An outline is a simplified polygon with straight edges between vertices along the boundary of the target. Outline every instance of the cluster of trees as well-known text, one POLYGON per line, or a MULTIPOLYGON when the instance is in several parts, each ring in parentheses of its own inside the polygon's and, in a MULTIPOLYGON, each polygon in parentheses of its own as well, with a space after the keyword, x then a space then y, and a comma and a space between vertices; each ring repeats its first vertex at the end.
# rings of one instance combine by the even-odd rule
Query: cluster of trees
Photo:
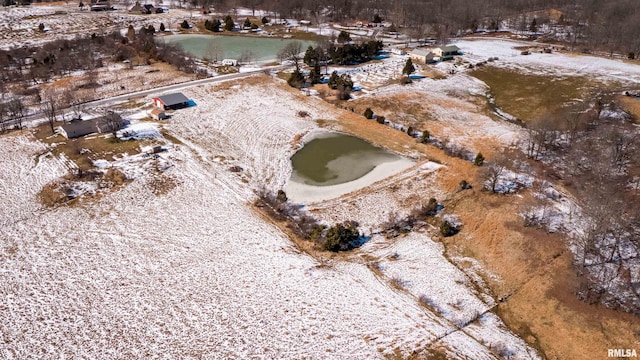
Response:
POLYGON ((210 20, 206 19, 204 24, 205 28, 206 29, 213 32, 220 32, 221 30, 222 23, 218 19, 210 20))
POLYGON ((61 75, 68 75, 74 71, 82 70, 91 71, 104 66, 104 60, 137 62, 144 65, 150 60, 164 61, 172 64, 186 72, 193 73, 197 71, 194 61, 186 58, 184 53, 177 47, 166 44, 155 42, 153 36, 155 29, 152 25, 142 28, 137 32, 130 26, 126 36, 122 36, 118 31, 105 35, 95 35, 67 40, 58 40, 46 43, 37 48, 27 47, 18 47, 8 50, 0 50, 0 83, 11 83, 20 82, 36 84, 50 80, 52 76, 61 75))
POLYGON ((368 19, 372 22, 388 21, 396 25, 402 31, 415 38, 433 37, 443 42, 466 31, 474 31, 480 28, 492 30, 499 30, 505 25, 511 29, 537 32, 544 25, 546 29, 557 32, 558 39, 566 41, 579 49, 586 48, 602 49, 636 56, 640 51, 640 37, 636 36, 640 31, 640 8, 636 0, 613 0, 609 1, 577 0, 488 0, 470 3, 466 0, 430 0, 426 2, 415 0, 374 1, 366 0, 339 1, 333 0, 322 2, 308 0, 286 1, 262 0, 239 0, 232 3, 221 0, 193 0, 194 5, 207 8, 214 7, 220 11, 233 12, 233 8, 244 7, 252 9, 262 9, 283 17, 298 18, 308 18, 318 23, 327 21, 346 22, 355 19, 368 19), (552 15, 548 12, 552 9, 556 10, 552 15))
POLYGON ((339 100, 347 100, 350 98, 350 94, 353 88, 353 82, 351 79, 350 75, 346 74, 338 75, 337 71, 333 71, 328 81, 327 85, 332 89, 337 90, 337 96, 339 100))
POLYGON ((295 204, 289 202, 285 192, 282 189, 275 193, 270 192, 264 189, 260 189, 257 193, 258 197, 255 204, 266 211, 271 217, 278 221, 286 221, 289 229, 298 236, 303 239, 315 242, 326 250, 336 252, 350 250, 360 245, 360 235, 357 222, 351 221, 347 221, 329 226, 323 225, 295 204))
POLYGON ((12 127, 15 127, 22 130, 23 124, 23 120, 27 113, 27 110, 25 105, 21 98, 17 97, 3 102, 0 101, 0 133, 4 133, 12 127))
MULTIPOLYGON (((574 230, 573 242, 580 249, 575 262, 584 282, 579 292, 580 297, 590 302, 600 302, 610 307, 640 313, 640 289, 632 285, 633 277, 630 272, 640 264, 640 210, 636 205, 640 197, 640 148, 637 131, 630 120, 609 114, 623 114, 614 103, 597 98, 588 110, 573 114, 544 114, 528 124, 529 138, 526 144, 526 155, 530 158, 544 162, 549 176, 563 180, 578 202, 580 213, 574 214, 584 219, 579 228, 574 230)), ((533 218, 526 218, 526 226, 548 226, 547 212, 533 218)))

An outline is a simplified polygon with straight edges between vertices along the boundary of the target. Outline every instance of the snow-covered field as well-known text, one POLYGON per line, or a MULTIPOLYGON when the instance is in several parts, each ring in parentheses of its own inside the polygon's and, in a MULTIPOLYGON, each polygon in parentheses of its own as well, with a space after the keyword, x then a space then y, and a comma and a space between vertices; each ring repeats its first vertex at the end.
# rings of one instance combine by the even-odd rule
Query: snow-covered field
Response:
POLYGON ((174 179, 177 186, 164 195, 156 195, 151 188, 152 174, 144 171, 130 175, 134 181, 117 191, 73 205, 43 210, 35 197, 42 185, 67 171, 62 163, 50 157, 37 157, 46 149, 22 136, 0 137, 2 151, 2 166, 13 170, 3 174, 3 186, 12 196, 1 198, 2 207, 22 216, 12 221, 3 221, 0 258, 0 332, 3 337, 0 352, 6 358, 42 357, 137 358, 141 357, 274 358, 379 358, 397 351, 404 354, 437 348, 457 358, 499 359, 498 342, 519 358, 536 358, 535 352, 505 328, 500 320, 488 314, 467 325, 495 302, 490 295, 442 255, 442 248, 425 235, 415 234, 392 245, 379 238, 357 251, 380 260, 380 274, 358 260, 316 260, 298 251, 282 232, 256 215, 248 206, 254 188, 263 185, 275 189, 284 185, 291 171, 289 161, 296 135, 317 129, 316 119, 334 120, 339 116, 318 99, 300 96, 257 78, 255 85, 203 86, 184 90, 199 105, 176 112, 165 129, 181 141, 162 154, 173 164, 163 174, 174 179), (422 305, 419 297, 427 293, 437 311, 422 305), (400 277, 405 287, 398 289, 388 277, 400 277), (400 256, 394 261, 385 260, 391 250, 400 256), (228 172, 231 165, 243 168, 240 172, 228 172), (31 174, 35 181, 24 182, 24 174, 31 174), (310 117, 298 117, 298 111, 306 111, 310 117))
MULTIPOLYGON (((27 134, 0 136, 0 190, 0 325, 0 358, 313 358, 364 359, 425 353, 426 348, 441 351, 453 358, 490 359, 502 358, 537 359, 536 351, 510 331, 492 310, 497 302, 482 279, 490 277, 473 258, 447 259, 443 245, 432 240, 426 231, 388 240, 376 234, 362 247, 345 256, 319 260, 299 251, 284 233, 250 209, 255 190, 263 186, 272 191, 286 187, 292 168, 289 160, 301 138, 320 129, 316 120, 322 120, 329 129, 337 125, 341 111, 315 97, 306 97, 262 75, 231 83, 191 87, 182 91, 198 105, 178 111, 161 128, 177 140, 153 161, 143 155, 125 156, 112 162, 101 159, 95 165, 120 168, 132 181, 116 191, 55 208, 43 208, 36 196, 43 186, 66 173, 68 165, 27 134), (153 190, 159 172, 175 184, 161 195, 153 190)), ((411 93, 427 94, 408 99, 425 108, 463 145, 485 138, 507 147, 518 142, 523 134, 520 127, 482 115, 469 98, 486 94, 486 85, 451 64, 440 65, 443 71, 460 70, 442 80, 421 79, 408 86, 394 85, 378 88, 399 73, 406 57, 395 57, 355 69, 341 69, 367 90, 362 96, 393 96, 411 93)), ((424 161, 362 190, 346 194, 316 194, 306 206, 325 223, 356 219, 367 236, 376 232, 390 214, 411 211, 404 202, 419 189, 421 198, 445 197, 440 189, 424 187, 447 167, 424 161)), ((498 56, 495 65, 565 75, 588 75, 604 79, 640 80, 640 68, 619 61, 557 53, 522 56, 513 48, 526 43, 498 40, 463 40, 456 42, 471 63, 498 56)), ((45 17, 16 25, 0 39, 0 47, 14 44, 16 34, 29 34, 38 23, 62 16, 43 6, 38 8, 45 17)), ((131 129, 159 136, 156 125, 136 122, 131 129)))
POLYGON ((554 51, 549 54, 538 51, 533 51, 528 55, 521 55, 521 50, 515 49, 522 47, 541 47, 545 44, 499 39, 463 39, 455 43, 465 55, 464 58, 473 62, 484 61, 491 57, 498 58, 492 65, 545 74, 560 76, 585 76, 605 82, 610 81, 617 81, 625 83, 634 82, 640 82, 640 67, 635 64, 615 59, 610 59, 596 56, 580 55, 554 51))

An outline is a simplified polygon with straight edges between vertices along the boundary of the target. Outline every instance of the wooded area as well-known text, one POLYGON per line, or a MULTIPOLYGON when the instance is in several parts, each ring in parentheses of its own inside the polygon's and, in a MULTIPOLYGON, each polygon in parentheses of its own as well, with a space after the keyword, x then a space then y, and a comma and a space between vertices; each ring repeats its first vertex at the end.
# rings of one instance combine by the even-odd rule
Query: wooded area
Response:
POLYGON ((307 0, 278 1, 274 0, 194 0, 194 6, 206 8, 213 7, 218 12, 232 13, 238 7, 246 7, 254 10, 265 10, 283 17, 305 19, 318 23, 330 21, 343 22, 358 20, 373 22, 379 20, 391 22, 400 30, 416 38, 432 37, 442 41, 477 29, 498 30, 506 26, 510 29, 535 32, 544 29, 551 32, 553 40, 569 42, 577 51, 597 50, 636 55, 640 50, 640 39, 637 35, 640 31, 640 2, 632 0, 492 0, 471 2, 464 0, 401 0, 395 1, 373 0, 329 0, 325 1, 307 0))

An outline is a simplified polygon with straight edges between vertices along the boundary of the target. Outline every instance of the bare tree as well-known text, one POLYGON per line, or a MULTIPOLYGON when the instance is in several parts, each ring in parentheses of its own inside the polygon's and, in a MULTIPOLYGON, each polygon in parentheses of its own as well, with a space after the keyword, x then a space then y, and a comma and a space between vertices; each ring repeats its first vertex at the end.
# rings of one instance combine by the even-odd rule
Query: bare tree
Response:
POLYGON ((110 110, 104 110, 103 122, 101 125, 105 130, 111 132, 115 138, 118 129, 119 131, 122 127, 124 122, 120 114, 110 110))
POLYGON ((300 71, 300 62, 302 58, 302 42, 296 41, 287 44, 283 49, 278 52, 278 58, 282 61, 287 60, 293 62, 296 68, 296 71, 300 71))
POLYGON ((26 114, 26 108, 23 102, 20 98, 15 98, 8 102, 7 106, 9 114, 11 119, 12 118, 16 125, 18 129, 23 129, 23 120, 26 114))
POLYGON ((66 88, 62 94, 62 102, 65 107, 71 108, 73 115, 73 119, 80 119, 82 116, 86 107, 87 97, 83 95, 80 91, 69 89, 71 88, 66 88))
POLYGON ((55 122, 59 113, 60 109, 60 99, 58 91, 53 88, 48 88, 43 91, 42 100, 40 104, 40 109, 47 119, 49 124, 53 135, 55 132, 55 122))
POLYGON ((481 181, 485 182, 485 187, 489 189, 492 193, 496 193, 498 190, 497 188, 499 181, 506 171, 507 170, 508 160, 504 155, 498 155, 494 160, 488 163, 486 161, 480 173, 481 181))

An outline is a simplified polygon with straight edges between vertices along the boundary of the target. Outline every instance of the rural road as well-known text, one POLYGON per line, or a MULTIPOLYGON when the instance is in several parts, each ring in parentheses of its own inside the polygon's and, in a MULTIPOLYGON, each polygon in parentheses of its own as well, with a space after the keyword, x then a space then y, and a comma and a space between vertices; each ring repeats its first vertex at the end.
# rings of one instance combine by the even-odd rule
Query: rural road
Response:
MULTIPOLYGON (((241 78, 257 73, 269 71, 278 71, 290 67, 290 65, 279 65, 277 66, 266 67, 248 71, 211 77, 175 84, 155 88, 147 90, 138 91, 129 93, 107 98, 90 101, 84 104, 87 109, 124 102, 132 99, 153 94, 161 94, 170 91, 174 91, 195 86, 206 84, 241 78)), ((42 112, 37 112, 27 116, 22 119, 23 126, 33 125, 41 122, 46 121, 42 112)), ((7 127, 18 125, 18 119, 10 119, 5 121, 7 127)), ((60 115, 65 114, 70 108, 61 109, 60 115)))

